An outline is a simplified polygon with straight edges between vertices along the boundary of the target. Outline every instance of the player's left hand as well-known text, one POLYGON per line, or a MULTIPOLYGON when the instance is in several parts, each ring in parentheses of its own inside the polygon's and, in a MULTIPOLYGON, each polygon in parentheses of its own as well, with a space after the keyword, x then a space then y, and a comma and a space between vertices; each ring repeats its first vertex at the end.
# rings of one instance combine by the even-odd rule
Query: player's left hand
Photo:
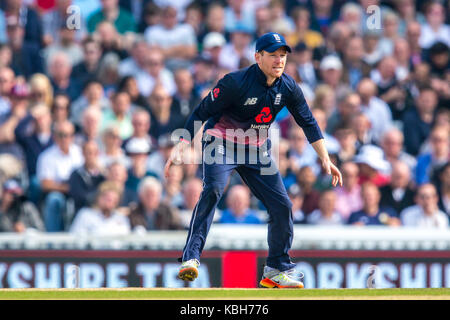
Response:
POLYGON ((326 159, 322 161, 322 165, 326 173, 332 175, 332 184, 335 188, 338 184, 342 187, 343 179, 342 180, 342 175, 340 171, 329 159, 326 159))

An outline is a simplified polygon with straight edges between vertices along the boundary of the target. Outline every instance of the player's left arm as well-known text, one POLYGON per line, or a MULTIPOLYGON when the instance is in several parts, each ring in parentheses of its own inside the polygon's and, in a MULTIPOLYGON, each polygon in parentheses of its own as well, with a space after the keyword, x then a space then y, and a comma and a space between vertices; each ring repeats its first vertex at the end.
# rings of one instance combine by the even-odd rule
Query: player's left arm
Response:
POLYGON ((325 141, 319 126, 318 126, 317 122, 313 116, 309 107, 300 88, 297 84, 294 84, 290 97, 291 97, 290 101, 287 104, 288 109, 293 116, 296 122, 303 130, 309 142, 312 146, 321 160, 322 166, 327 174, 332 174, 332 185, 335 186, 338 184, 342 186, 342 176, 339 170, 331 161, 327 150, 325 146, 325 141))

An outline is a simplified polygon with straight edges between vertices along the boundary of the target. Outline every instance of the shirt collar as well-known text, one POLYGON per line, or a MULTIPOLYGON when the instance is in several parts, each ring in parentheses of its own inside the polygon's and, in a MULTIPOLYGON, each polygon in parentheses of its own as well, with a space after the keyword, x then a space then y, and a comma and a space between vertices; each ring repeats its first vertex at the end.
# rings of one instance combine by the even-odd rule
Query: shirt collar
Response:
POLYGON ((270 86, 267 85, 267 78, 263 71, 260 69, 259 65, 255 63, 256 75, 256 77, 258 81, 259 82, 266 87, 272 87, 276 85, 280 80, 280 78, 276 78, 272 85, 270 86))

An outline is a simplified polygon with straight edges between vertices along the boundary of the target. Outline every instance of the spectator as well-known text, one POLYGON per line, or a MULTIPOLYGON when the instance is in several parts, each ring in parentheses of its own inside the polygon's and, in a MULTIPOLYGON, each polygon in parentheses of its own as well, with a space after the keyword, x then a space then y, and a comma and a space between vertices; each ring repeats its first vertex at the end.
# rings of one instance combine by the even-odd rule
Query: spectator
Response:
POLYGON ((403 152, 404 140, 404 136, 401 130, 395 128, 391 128, 385 132, 381 140, 380 146, 383 150, 385 158, 388 161, 392 164, 397 161, 401 161, 407 164, 411 173, 416 168, 417 161, 414 157, 404 151, 403 152))
POLYGON ((139 33, 144 33, 147 28, 147 27, 156 25, 160 23, 161 17, 161 10, 159 6, 157 5, 152 1, 145 0, 143 5, 143 9, 142 16, 141 20, 137 27, 138 34, 139 33))
POLYGON ((172 102, 173 100, 168 91, 161 85, 157 85, 150 96, 149 101, 151 112, 150 111, 151 120, 150 135, 157 139, 166 134, 170 134, 176 129, 184 127, 184 119, 181 115, 176 113, 172 108, 172 102))
POLYGON ((156 143, 155 139, 148 134, 151 126, 151 122, 149 113, 143 109, 138 109, 133 113, 132 117, 133 135, 123 141, 122 148, 127 151, 127 145, 130 140, 134 139, 134 140, 138 139, 145 140, 150 147, 151 153, 155 147, 156 143))
POLYGON ((124 46, 126 42, 124 37, 120 34, 116 28, 113 23, 105 20, 99 23, 96 28, 92 36, 100 45, 102 54, 102 59, 103 61, 108 54, 113 54, 117 56, 119 60, 124 59, 128 57, 128 53, 124 46))
POLYGON ((215 67, 219 66, 221 52, 226 43, 226 39, 221 33, 215 32, 211 32, 206 34, 203 40, 202 54, 193 62, 199 62, 202 60, 206 62, 212 62, 215 67))
POLYGON ((334 136, 335 136, 339 144, 340 148, 337 154, 340 163, 352 160, 355 155, 356 155, 358 151, 356 141, 357 143, 357 136, 355 131, 353 128, 345 126, 341 126, 336 128, 334 136))
POLYGON ((84 143, 91 140, 95 141, 98 145, 102 144, 100 133, 100 126, 99 128, 101 117, 101 113, 98 109, 94 108, 88 108, 82 113, 81 126, 79 132, 75 134, 74 141, 77 145, 81 147, 84 143))
POLYGON ((361 147, 365 145, 376 144, 370 131, 371 127, 371 123, 367 115, 361 112, 357 112, 352 118, 351 122, 351 126, 352 130, 356 133, 356 147, 358 151, 361 147))
POLYGON ((177 88, 177 90, 173 98, 172 112, 179 114, 186 120, 193 110, 200 102, 200 97, 195 93, 194 88, 194 80, 191 72, 187 69, 179 69, 175 72, 174 77, 177 88))
POLYGON ((107 167, 113 162, 118 161, 122 163, 127 166, 129 165, 129 160, 124 151, 121 147, 123 142, 122 141, 119 131, 117 127, 112 126, 106 129, 102 133, 102 148, 100 156, 100 163, 103 167, 107 167))
POLYGON ((391 166, 389 162, 384 159, 384 155, 382 149, 374 145, 366 145, 360 148, 360 152, 354 157, 354 162, 358 164, 359 168, 359 179, 358 183, 362 184, 367 181, 374 183, 378 187, 384 186, 389 183, 389 175, 391 170, 391 166))
POLYGON ((183 170, 183 166, 174 166, 170 168, 168 175, 163 183, 163 201, 168 204, 176 208, 182 200, 182 182, 184 178, 183 170))
POLYGON ((381 196, 381 206, 388 206, 394 209, 398 215, 405 208, 414 204, 414 197, 415 191, 411 182, 411 173, 410 169, 406 163, 399 160, 392 163, 392 167, 391 180, 389 184, 380 188, 381 196))
POLYGON ((415 21, 408 22, 406 34, 406 39, 408 42, 410 48, 411 54, 411 61, 414 66, 422 62, 422 49, 419 43, 419 41, 421 34, 421 24, 415 21))
POLYGON ((236 70, 240 68, 240 65, 243 59, 249 63, 254 63, 254 48, 251 47, 252 35, 251 30, 241 25, 236 25, 236 27, 230 31, 230 42, 224 45, 220 53, 219 60, 219 66, 232 70, 236 70))
POLYGON ((30 6, 26 4, 24 0, 6 0, 4 10, 5 8, 4 14, 6 18, 8 25, 8 19, 13 19, 20 22, 23 27, 24 31, 24 37, 25 41, 29 42, 34 46, 40 49, 43 45, 43 34, 42 23, 41 18, 38 12, 30 6))
POLYGON ((398 66, 396 59, 392 56, 385 56, 378 64, 377 69, 373 70, 370 76, 377 86, 377 92, 380 98, 389 106, 391 115, 394 120, 399 120, 402 116, 405 110, 405 91, 396 73, 398 66))
POLYGON ((363 20, 363 13, 362 9, 360 5, 355 3, 350 2, 342 5, 340 12, 340 20, 350 26, 353 33, 358 36, 361 36, 363 32, 363 22, 368 20, 363 20))
POLYGON ((315 89, 318 82, 318 76, 317 71, 314 65, 312 60, 313 54, 312 50, 303 42, 299 42, 294 48, 293 53, 291 56, 296 65, 299 75, 303 82, 309 85, 311 89, 315 89))
POLYGON ((318 208, 310 213, 307 218, 307 223, 315 225, 343 225, 343 220, 341 215, 336 209, 336 204, 337 196, 335 191, 331 190, 326 190, 321 194, 319 199, 318 208))
POLYGON ((67 94, 63 93, 58 93, 54 95, 53 103, 51 107, 52 121, 52 127, 55 127, 58 123, 62 123, 63 122, 68 121, 70 113, 70 98, 67 94))
POLYGON ((135 77, 130 75, 131 76, 126 76, 121 79, 118 86, 118 91, 123 91, 129 94, 131 100, 132 108, 133 109, 142 108, 149 112, 149 107, 148 103, 146 99, 139 91, 138 85, 135 77))
POLYGON ((98 195, 95 204, 90 207, 84 207, 78 212, 71 226, 69 231, 74 234, 81 235, 81 234, 98 236, 105 235, 125 235, 130 233, 130 225, 126 216, 125 216, 117 210, 121 195, 122 190, 119 185, 111 182, 104 182, 99 186, 98 195))
POLYGON ((449 224, 448 216, 438 208, 438 196, 436 188, 433 184, 426 183, 419 187, 415 198, 416 204, 405 209, 401 212, 400 216, 403 226, 413 227, 432 228, 443 229, 448 228, 449 224))
POLYGON ((98 79, 103 86, 106 96, 110 97, 114 95, 114 93, 118 92, 117 88, 117 84, 119 80, 119 72, 118 68, 119 64, 119 57, 114 53, 107 53, 102 59, 100 63, 98 74, 98 79))
POLYGON ((308 148, 306 136, 301 128, 293 124, 289 130, 288 136, 291 147, 289 151, 289 158, 291 163, 291 167, 294 172, 296 172, 301 168, 305 166, 310 166, 312 167, 316 165, 317 156, 313 153, 307 151, 308 148))
POLYGON ((421 147, 430 133, 436 107, 437 107, 438 99, 436 92, 429 87, 425 87, 420 90, 420 92, 415 102, 415 107, 405 113, 403 117, 403 130, 405 138, 405 151, 414 156, 418 155, 421 147))
POLYGON ((236 25, 240 25, 251 32, 255 31, 255 21, 254 10, 245 1, 239 0, 227 0, 227 5, 224 12, 225 16, 225 28, 227 32, 232 32, 236 25))
POLYGON ((147 159, 150 152, 151 148, 147 140, 136 138, 132 138, 127 144, 126 154, 130 158, 131 162, 130 166, 128 170, 128 178, 125 185, 126 188, 131 190, 137 193, 139 184, 146 176, 156 176, 151 170, 147 168, 147 159))
POLYGON ((392 208, 380 206, 380 192, 376 185, 370 182, 366 182, 361 187, 361 195, 363 202, 363 207, 362 209, 351 214, 348 220, 348 224, 359 226, 381 225, 392 226, 399 226, 401 222, 392 208))
POLYGON ((440 171, 439 176, 439 188, 438 192, 439 196, 439 208, 444 212, 450 217, 450 163, 448 162, 447 162, 440 171))
POLYGON ((175 84, 172 72, 168 70, 165 66, 164 57, 163 53, 159 47, 150 48, 145 57, 144 66, 141 71, 136 74, 136 79, 140 93, 145 97, 149 97, 152 92, 157 84, 161 84, 172 96, 176 90, 176 84, 175 84))
POLYGON ((90 140, 83 143, 82 150, 84 160, 84 164, 80 167, 75 169, 71 174, 68 181, 69 189, 68 194, 70 198, 74 200, 75 213, 84 207, 89 207, 93 205, 99 185, 105 180, 103 173, 104 168, 101 167, 99 161, 99 148, 97 144, 94 140, 90 140))
POLYGON ((131 212, 129 218, 130 223, 133 230, 139 232, 143 232, 151 230, 172 230, 183 229, 181 219, 177 211, 173 208, 161 201, 162 193, 162 186, 156 178, 152 177, 147 177, 140 182, 138 187, 139 203, 135 206, 131 208, 131 212))
POLYGON ((275 158, 275 161, 277 161, 278 168, 280 172, 283 182, 283 183, 287 190, 293 184, 296 182, 296 177, 293 171, 291 166, 291 162, 289 158, 289 150, 291 147, 289 141, 283 138, 278 142, 278 158, 275 158))
POLYGON ((338 99, 336 108, 329 114, 327 126, 328 133, 333 134, 335 133, 337 127, 342 126, 351 126, 353 117, 360 111, 361 106, 361 100, 358 94, 351 92, 349 92, 338 99))
POLYGON ((392 119, 392 115, 388 105, 384 101, 377 97, 377 86, 371 79, 365 78, 359 82, 357 90, 359 95, 361 99, 361 111, 367 116, 371 123, 370 134, 375 142, 380 142, 379 141, 386 130, 393 126, 392 119))
POLYGON ((30 229, 34 229, 38 231, 45 231, 45 227, 38 210, 34 204, 26 199, 24 195, 24 191, 16 180, 9 179, 3 185, 0 206, 0 232, 11 232, 22 233, 30 229))
POLYGON ((120 8, 118 4, 118 0, 101 0, 102 8, 93 13, 89 17, 87 21, 87 28, 89 33, 94 32, 99 24, 104 21, 111 21, 119 33, 123 34, 127 32, 134 32, 136 29, 136 23, 132 15, 126 10, 120 8))
POLYGON ((434 182, 435 175, 446 163, 450 158, 450 140, 448 126, 435 126, 432 130, 429 136, 430 146, 431 151, 420 154, 417 160, 416 174, 415 175, 417 184, 421 184, 429 182, 434 182))
POLYGON ((240 185, 235 185, 229 190, 226 201, 227 207, 222 213, 220 218, 219 223, 259 224, 262 222, 255 211, 250 208, 250 192, 247 187, 240 185))
POLYGON ((181 222, 184 228, 188 230, 192 215, 192 214, 199 199, 201 193, 203 189, 203 183, 201 179, 194 177, 188 179, 183 183, 182 190, 182 199, 181 203, 177 206, 179 210, 181 222))
POLYGON ((50 232, 62 231, 69 226, 64 224, 65 217, 66 197, 69 191, 68 179, 73 170, 79 167, 83 164, 83 157, 80 148, 73 143, 74 127, 69 121, 59 123, 54 129, 54 134, 55 144, 44 151, 39 156, 37 162, 36 173, 42 190, 45 194, 44 215, 44 219, 46 230, 50 232))
POLYGON ((139 37, 135 40, 130 51, 130 56, 122 60, 119 65, 119 73, 121 77, 128 76, 133 76, 145 67, 146 60, 146 56, 149 52, 150 48, 147 42, 143 38, 139 37))
POLYGON ((204 24, 204 29, 203 33, 199 37, 199 43, 202 43, 204 41, 204 37, 209 33, 213 32, 225 35, 226 31, 225 30, 225 10, 222 4, 218 2, 212 2, 207 6, 206 10, 206 14, 204 24))
POLYGON ((339 99, 348 92, 350 91, 350 86, 342 82, 343 72, 343 65, 341 60, 338 56, 330 55, 323 58, 320 63, 320 76, 324 84, 329 85, 335 92, 337 99, 339 99))
MULTIPOLYGON (((396 60, 397 64, 397 69, 396 67, 395 73, 398 79, 401 83, 405 83, 410 77, 410 70, 412 69, 411 58, 411 52, 409 44, 407 40, 403 38, 398 38, 394 43, 393 52, 393 56, 396 60)), ((398 103, 402 103, 399 100, 398 103)))
POLYGON ((99 42, 92 37, 87 37, 81 43, 83 51, 83 59, 78 64, 74 64, 72 70, 71 77, 81 84, 80 85, 84 87, 89 80, 94 79, 98 76, 101 57, 102 57, 102 49, 99 42))
POLYGON ((339 16, 339 11, 335 6, 336 2, 331 0, 311 0, 312 5, 310 10, 311 14, 311 29, 312 29, 326 36, 327 36, 330 28, 334 21, 338 20, 339 16))
POLYGON ((310 11, 306 8, 302 7, 295 7, 292 11, 291 15, 295 26, 295 30, 289 34, 286 38, 287 43, 292 47, 294 47, 300 43, 304 43, 308 49, 313 49, 322 45, 323 45, 324 40, 321 33, 310 29, 311 17, 310 11))
POLYGON ((41 46, 37 43, 27 41, 25 35, 25 29, 17 16, 10 16, 6 19, 7 27, 8 46, 10 46, 12 53, 12 59, 10 67, 13 69, 16 75, 23 75, 26 79, 35 73, 43 73, 44 69, 44 63, 39 51, 41 46))
POLYGON ((430 48, 435 42, 440 41, 445 42, 450 48, 450 26, 445 23, 445 9, 443 5, 438 1, 430 1, 427 5, 425 9, 425 13, 426 23, 422 26, 419 41, 420 46, 424 49, 430 48))
POLYGON ((39 155, 48 148, 53 145, 53 141, 51 123, 51 116, 49 108, 43 104, 40 104, 33 106, 28 115, 19 122, 14 132, 15 139, 22 149, 24 153, 30 187, 29 185, 30 191, 35 191, 29 193, 34 203, 37 203, 38 198, 35 196, 38 192, 38 184, 36 178, 36 165, 39 155))
POLYGON ((311 166, 302 166, 296 175, 297 179, 297 182, 300 187, 302 191, 304 196, 304 200, 302 206, 302 210, 307 217, 313 210, 318 209, 318 204, 320 193, 316 190, 314 188, 317 178, 311 166))
POLYGON ((107 112, 111 107, 110 101, 104 94, 104 90, 102 84, 97 80, 92 79, 86 82, 82 95, 75 100, 71 105, 71 113, 70 118, 71 122, 75 124, 79 128, 81 125, 82 120, 82 116, 85 110, 90 109, 96 109, 101 112, 107 112))
POLYGON ((23 159, 23 154, 21 149, 15 140, 15 136, 14 132, 19 122, 27 115, 28 109, 29 89, 27 85, 23 83, 18 83, 12 87, 10 94, 10 108, 0 119, 0 153, 9 153, 21 160, 23 159))
POLYGON ((302 224, 306 223, 305 216, 304 212, 302 211, 302 207, 304 199, 304 195, 301 189, 298 184, 295 183, 290 185, 287 189, 288 195, 292 203, 292 212, 293 220, 294 224, 302 224))
MULTIPOLYGON (((119 202, 119 208, 129 209, 129 206, 133 203, 137 203, 138 199, 137 193, 133 190, 126 188, 125 184, 128 178, 128 173, 127 168, 123 161, 118 160, 114 160, 107 166, 106 171, 106 181, 110 181, 118 184, 122 189, 122 194, 121 198, 119 202)), ((127 210, 123 210, 124 212, 127 210)))
POLYGON ((346 83, 350 86, 352 90, 356 90, 358 84, 362 78, 369 76, 370 70, 370 65, 363 61, 364 51, 364 43, 362 37, 356 36, 349 39, 348 46, 344 50, 343 63, 344 61, 343 74, 343 78, 346 83))
POLYGON ((147 42, 152 46, 158 46, 160 47, 165 58, 168 69, 173 70, 182 67, 188 67, 192 58, 194 58, 197 53, 197 41, 195 32, 191 25, 184 23, 178 23, 177 18, 177 9, 171 6, 167 6, 162 9, 162 17, 161 24, 148 27, 145 31, 144 35, 147 42))
POLYGON ((132 114, 130 96, 126 92, 120 91, 122 92, 116 92, 111 98, 111 109, 105 109, 102 115, 101 130, 102 132, 105 128, 112 127, 118 127, 119 131, 120 138, 123 140, 129 138, 133 133, 133 128, 131 120, 131 112, 132 114))
MULTIPOLYGON (((5 66, 0 68, 0 118, 2 117, 10 111, 11 105, 10 97, 9 96, 14 85, 15 80, 15 76, 14 71, 10 68, 5 66)), ((2 60, 0 55, 0 61, 2 60)))
POLYGON ((380 49, 384 56, 389 56, 393 54, 394 45, 395 41, 399 38, 399 16, 395 12, 390 10, 386 10, 382 15, 382 19, 383 27, 382 26, 383 33, 379 42, 380 49))
POLYGON ((53 89, 50 81, 48 77, 44 74, 36 73, 31 76, 29 80, 30 91, 30 100, 29 98, 30 105, 38 104, 39 103, 43 103, 50 109, 52 105, 53 101, 53 89))
MULTIPOLYGON (((266 33, 271 32, 272 30, 272 22, 271 11, 268 7, 264 6, 258 6, 255 10, 255 29, 254 38, 258 38, 266 33)), ((294 45, 288 40, 287 40, 291 47, 295 47, 295 43, 294 45)))
POLYGON ((52 55, 58 52, 64 52, 69 58, 73 66, 81 62, 84 58, 83 54, 83 50, 79 42, 75 40, 76 29, 71 29, 67 27, 66 20, 58 27, 59 33, 59 41, 51 44, 42 50, 42 54, 45 60, 45 64, 47 65, 52 55))
MULTIPOLYGON (((13 56, 12 48, 6 42, 0 42, 0 67, 2 68, 7 67, 11 67, 12 59, 12 54, 13 56)), ((1 30, 0 32, 1 34, 1 30)))
POLYGON ((380 48, 379 44, 380 38, 380 34, 376 31, 372 31, 370 30, 363 35, 364 49, 363 61, 372 69, 376 66, 378 62, 382 59, 383 53, 380 48))
POLYGON ((50 57, 48 64, 48 72, 53 88, 55 94, 62 93, 67 94, 71 101, 74 101, 79 95, 81 91, 81 85, 75 80, 70 77, 72 70, 72 65, 69 59, 69 56, 63 52, 56 52, 50 57))
POLYGON ((395 2, 395 10, 398 12, 400 20, 399 23, 399 34, 403 37, 407 32, 407 28, 409 23, 417 21, 419 24, 424 24, 426 21, 424 16, 421 12, 417 10, 417 1, 411 0, 400 0, 395 2))
POLYGON ((341 213, 342 218, 347 221, 351 213, 361 210, 363 204, 361 196, 361 188, 358 183, 359 171, 358 165, 353 162, 348 161, 342 164, 341 168, 343 179, 343 186, 338 186, 336 189, 336 193, 337 197, 336 202, 336 210, 341 213))
MULTIPOLYGON (((49 45, 53 43, 60 43, 60 26, 66 25, 68 17, 69 19, 70 6, 73 5, 72 0, 57 0, 54 7, 42 14, 43 42, 45 46, 49 45)), ((86 29, 84 17, 80 15, 79 20, 79 25, 74 29, 75 33, 75 38, 77 42, 81 41, 84 37, 86 33, 86 29)))

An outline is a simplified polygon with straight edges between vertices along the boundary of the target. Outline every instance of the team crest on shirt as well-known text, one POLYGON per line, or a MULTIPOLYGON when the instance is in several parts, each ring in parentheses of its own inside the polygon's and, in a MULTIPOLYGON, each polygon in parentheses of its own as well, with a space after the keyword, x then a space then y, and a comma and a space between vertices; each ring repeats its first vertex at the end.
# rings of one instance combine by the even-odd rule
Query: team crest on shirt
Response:
POLYGON ((275 98, 274 105, 279 105, 281 101, 281 97, 282 95, 281 93, 277 93, 275 98))

